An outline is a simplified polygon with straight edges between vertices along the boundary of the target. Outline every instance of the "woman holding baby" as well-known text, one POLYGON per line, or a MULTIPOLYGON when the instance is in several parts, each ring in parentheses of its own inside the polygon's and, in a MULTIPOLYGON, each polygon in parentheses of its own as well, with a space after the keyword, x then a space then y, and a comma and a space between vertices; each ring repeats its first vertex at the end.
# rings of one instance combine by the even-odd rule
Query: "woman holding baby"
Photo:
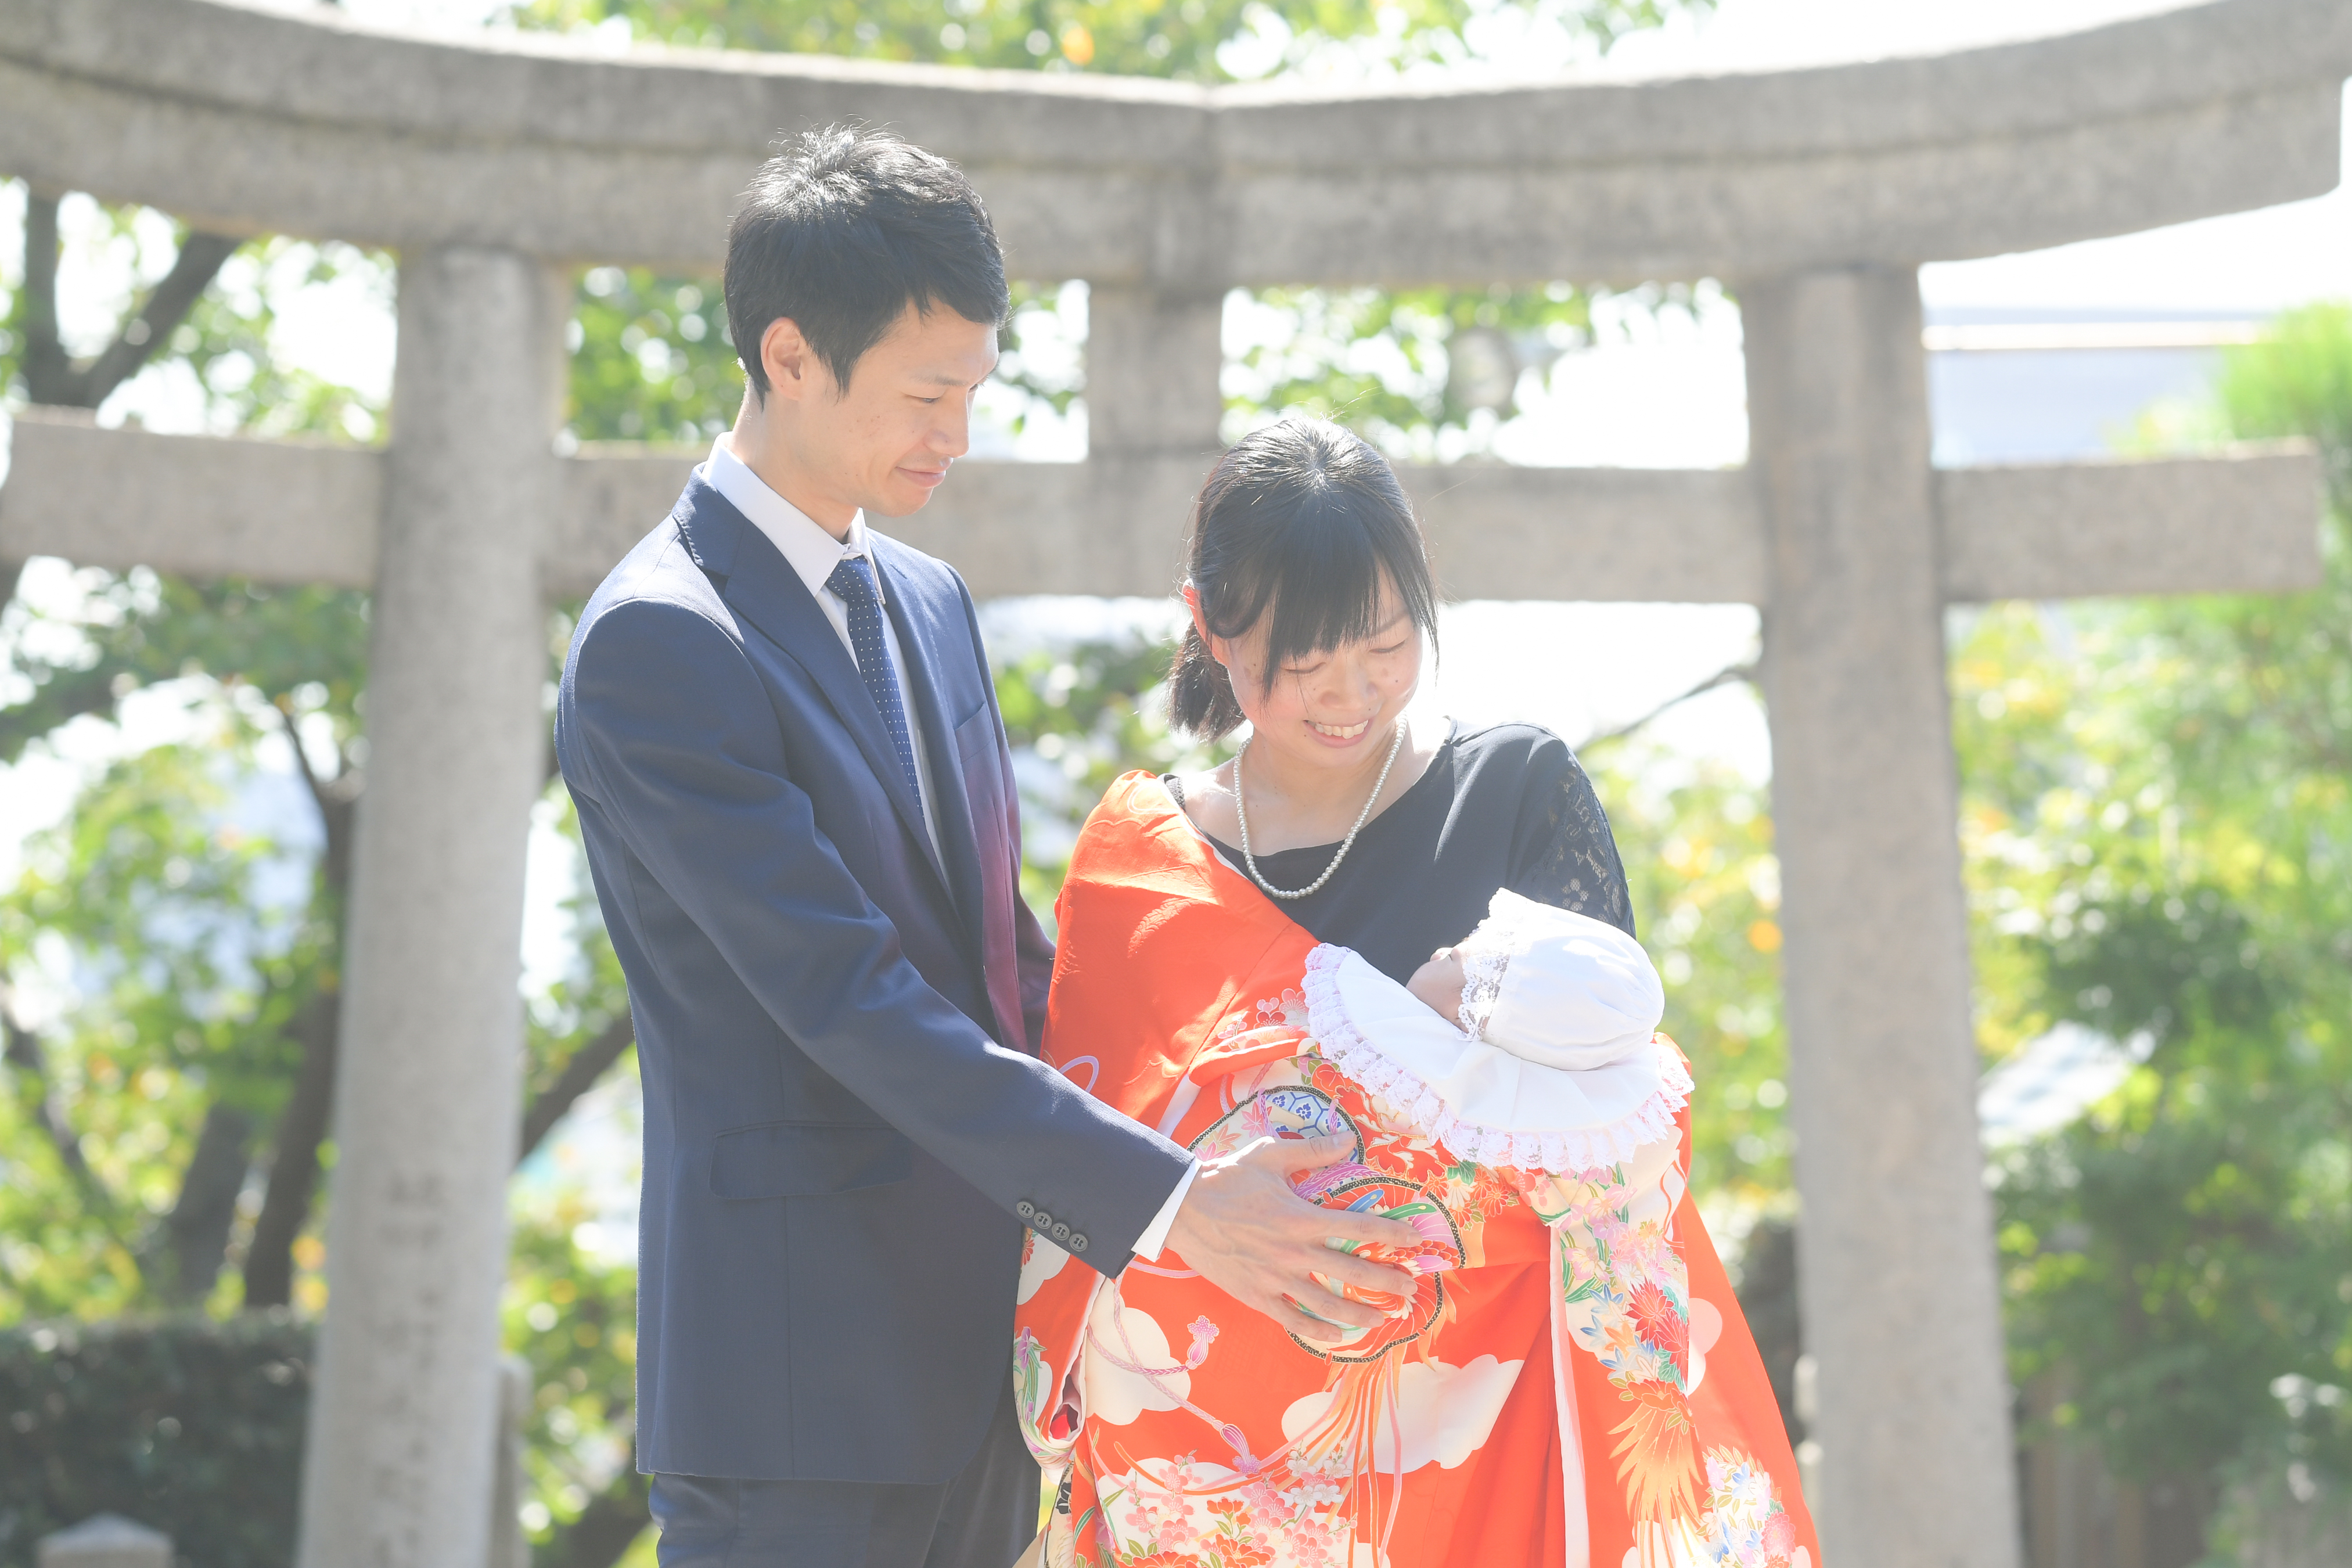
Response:
POLYGON ((1211 773, 1119 779, 1081 834, 1064 893, 1045 1057, 1094 1095, 1195 1151, 1207 1169, 1269 1139, 1345 1135, 1351 1157, 1294 1182, 1311 1201, 1403 1220, 1420 1245, 1370 1250, 1407 1289, 1372 1300, 1387 1321, 1334 1342, 1313 1301, 1297 1302, 1291 1332, 1199 1278, 1173 1250, 1104 1280, 1035 1236, 1023 1270, 1014 1377, 1025 1435, 1059 1493, 1038 1551, 1045 1563, 1208 1568, 1636 1564, 1811 1565, 1819 1554, 1769 1386, 1686 1187, 1688 1067, 1663 1035, 1660 983, 1636 942, 1623 872, 1594 792, 1564 743, 1528 724, 1473 730, 1412 710, 1437 620, 1421 531, 1388 464, 1337 426, 1290 421, 1251 435, 1223 458, 1196 503, 1184 598, 1192 621, 1171 679, 1174 722, 1203 739, 1249 728, 1239 754, 1211 773))

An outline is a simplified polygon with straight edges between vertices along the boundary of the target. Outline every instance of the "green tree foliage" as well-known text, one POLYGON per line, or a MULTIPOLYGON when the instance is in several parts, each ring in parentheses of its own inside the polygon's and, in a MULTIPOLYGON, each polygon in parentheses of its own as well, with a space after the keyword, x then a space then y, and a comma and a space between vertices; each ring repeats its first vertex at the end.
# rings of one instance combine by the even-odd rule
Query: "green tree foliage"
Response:
POLYGON ((526 1425, 525 1465, 531 1493, 523 1521, 542 1562, 581 1560, 593 1537, 608 1548, 598 1562, 609 1562, 643 1531, 647 1517, 643 1479, 636 1474, 633 1442, 635 1270, 578 1247, 572 1238, 578 1226, 593 1220, 574 1198, 520 1217, 512 1242, 512 1274, 503 1310, 504 1342, 530 1366, 532 1395, 526 1425))
MULTIPOLYGON (((12 1306, 36 1315, 101 1315, 182 1294, 182 1281, 154 1279, 163 1221, 172 1211, 208 1104, 226 1104, 254 1119, 273 1109, 291 1074, 284 1035, 308 970, 294 926, 255 899, 273 847, 222 820, 229 769, 207 766, 198 747, 162 747, 116 763, 89 792, 86 807, 35 851, 26 875, 0 909, 6 945, 35 931, 73 956, 79 1002, 41 1041, 47 1079, 19 1070, 14 1115, 37 1123, 46 1110, 31 1097, 45 1092, 75 1110, 57 1110, 47 1159, 28 1158, 0 1192, 0 1227, 14 1239, 6 1258, 12 1306), (92 1256, 114 1260, 93 1273, 92 1256)), ((246 1173, 241 1150, 234 1161, 232 1195, 246 1173)), ((207 1288, 219 1257, 196 1268, 207 1288)), ((41 1140, 10 1141, 29 1155, 41 1140)))
POLYGON ((1591 294, 1565 283, 1532 289, 1381 291, 1283 289, 1258 290, 1254 302, 1278 324, 1274 335, 1244 350, 1226 403, 1231 435, 1293 410, 1346 423, 1397 459, 1432 461, 1486 448, 1500 421, 1512 416, 1523 373, 1546 369, 1562 352, 1590 342, 1591 294))
POLYGON ((58 306, 59 226, 68 198, 16 185, 9 194, 22 196, 25 245, 18 279, 0 316, 0 390, 54 405, 96 407, 175 335, 182 321, 237 245, 233 238, 185 232, 162 215, 136 207, 93 207, 102 247, 131 252, 140 299, 120 302, 112 330, 95 342, 71 342, 58 306))
MULTIPOLYGON (((237 582, 198 584, 142 571, 117 576, 89 570, 77 575, 84 593, 69 619, 18 606, 19 620, 8 653, 17 695, 0 710, 0 761, 15 762, 27 744, 79 717, 111 718, 129 693, 180 679, 213 676, 225 690, 241 688, 257 695, 284 717, 313 724, 320 742, 344 752, 361 732, 357 704, 363 679, 366 601, 363 595, 322 587, 273 588, 237 582)), ((248 721, 260 717, 258 709, 239 710, 248 721)))
POLYGON ((1000 663, 994 677, 999 703, 1016 759, 1024 838, 1024 892, 1048 931, 1076 831, 1112 781, 1129 771, 1179 772, 1198 769, 1232 754, 1230 744, 1199 747, 1168 728, 1164 689, 1174 645, 1139 636, 1029 650, 1000 663))
POLYGON ((273 345, 283 301, 305 288, 332 284, 389 313, 394 290, 394 261, 389 253, 272 237, 249 242, 221 267, 219 275, 170 334, 158 358, 184 363, 200 385, 207 418, 217 427, 261 436, 304 435, 366 443, 383 434, 384 408, 371 397, 287 361, 273 345))
POLYGON ((389 303, 393 264, 386 254, 275 237, 245 244, 189 230, 152 209, 26 193, 25 263, 0 311, 0 394, 43 405, 96 407, 150 364, 185 370, 205 417, 217 427, 266 435, 300 433, 365 441, 377 434, 383 411, 359 394, 285 361, 273 348, 280 301, 307 285, 340 282, 357 295, 389 303), (107 304, 114 324, 98 336, 76 335, 61 321, 56 288, 62 269, 116 277, 124 286, 107 304))
POLYGON ((2238 438, 2303 435, 2319 441, 2333 481, 2325 586, 2307 595, 2087 605, 2060 616, 2018 605, 1987 611, 1962 643, 1953 667, 1957 729, 1965 782, 1964 823, 1988 1047, 2000 1053, 2063 1019, 2140 1042, 2147 1059, 2081 1123, 2008 1154, 1999 1192, 2013 1362, 2021 1378, 2063 1378, 2054 1425, 2097 1447, 2118 1474, 2192 1498, 2195 1531, 2232 1479, 2283 1472, 2352 1480, 2352 310, 2326 306, 2286 316, 2265 342, 2231 354, 2217 384, 2210 424, 2238 438))
POLYGON ((659 278, 649 269, 604 267, 589 269, 582 279, 571 327, 570 428, 583 441, 661 441, 701 446, 732 424, 744 384, 716 282, 659 278))
POLYGON ((0 710, 0 755, 11 759, 70 719, 110 719, 130 692, 150 687, 188 709, 189 739, 122 758, 87 784, 67 821, 30 845, 26 874, 0 898, 0 979, 20 985, 36 970, 67 965, 74 995, 39 1038, 10 1006, 17 1108, 46 1126, 54 1161, 21 1163, 0 1203, 25 1202, 41 1211, 53 1242, 79 1234, 85 1246, 47 1246, 43 1267, 0 1279, 0 1314, 102 1311, 203 1297, 225 1258, 280 1281, 260 1297, 281 1305, 308 1212, 322 1123, 291 1129, 282 1122, 306 1056, 331 1047, 331 1017, 359 725, 364 602, 347 592, 192 584, 141 572, 116 578, 90 573, 79 614, 68 622, 19 606, 11 662, 23 699, 0 710), (265 740, 291 747, 299 736, 318 838, 285 845, 235 822, 231 796, 250 784, 265 740), (254 1214, 236 1226, 213 1222, 203 1257, 160 1246, 186 1199, 233 1215, 253 1132, 279 1203, 253 1251, 254 1214), (114 1272, 122 1294, 77 1285, 78 1262, 114 1246, 173 1263, 170 1278, 114 1272), (210 1123, 212 1163, 194 1163, 210 1123))
MULTIPOLYGON (((2307 438, 2315 442, 2327 471, 2334 503, 2339 518, 2352 502, 2352 302, 2323 303, 2290 312, 2278 321, 2263 342, 2230 353, 2224 363, 2214 399, 2227 432, 2242 439, 2307 438)), ((2339 686, 2334 690, 2339 719, 2347 700, 2339 686)))
MULTIPOLYGON (((509 13, 524 27, 557 30, 618 28, 639 39, 674 44, 832 54, 907 62, 1229 81, 1232 46, 1249 36, 1280 41, 1260 64, 1275 75, 1340 48, 1377 69, 1464 58, 1475 7, 1464 0, 1372 5, 1358 0, 900 0, 881 6, 854 0, 526 0, 509 13)), ((1228 398, 1231 433, 1294 407, 1344 420, 1396 457, 1424 460, 1484 453, 1512 408, 1519 380, 1590 337, 1590 291, 1561 282, 1543 288, 1381 291, 1273 289, 1254 297, 1272 335, 1244 352, 1239 388, 1228 398)), ((713 279, 604 268, 585 274, 574 332, 573 431, 580 439, 706 439, 731 422, 742 392, 713 279)), ((1511 0, 1517 9, 1559 21, 1601 48, 1676 11, 1710 9, 1714 0, 1585 0, 1567 7, 1511 0)), ((999 379, 1059 411, 1082 393, 1082 382, 1034 374, 1020 361, 1024 324, 1055 307, 1060 281, 1034 279, 1019 289, 999 379)))
POLYGON ((1637 732, 1628 746, 1591 745, 1584 759, 1611 817, 1627 874, 1641 937, 1667 985, 1664 1029, 1690 1057, 1701 1091, 1693 1101, 1694 1187, 1711 1209, 1739 1230, 1759 1215, 1786 1209, 1789 1188, 1787 1050, 1780 997, 1780 880, 1765 792, 1718 762, 1695 767, 1643 748, 1637 732))

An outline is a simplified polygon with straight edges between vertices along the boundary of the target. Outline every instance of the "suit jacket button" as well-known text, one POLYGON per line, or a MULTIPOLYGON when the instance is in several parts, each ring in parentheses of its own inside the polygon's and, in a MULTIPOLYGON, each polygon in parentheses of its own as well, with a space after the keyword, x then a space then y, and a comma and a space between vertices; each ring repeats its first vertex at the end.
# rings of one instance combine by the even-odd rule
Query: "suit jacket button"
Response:
POLYGON ((1033 1227, 1041 1233, 1050 1235, 1054 1223, 1053 1215, 1041 1208, 1034 1212, 1030 1221, 1033 1227))
POLYGON ((1082 1253, 1087 1249, 1088 1239, 1083 1232, 1073 1232, 1067 1239, 1066 1247, 1072 1253, 1082 1253))
POLYGON ((1053 1227, 1053 1236, 1056 1242, 1067 1242, 1073 1234, 1069 1226, 1065 1222, 1057 1222, 1053 1227))
POLYGON ((1026 1200, 1022 1200, 1016 1204, 1014 1212, 1024 1222, 1031 1220, 1036 1213, 1034 1204, 1026 1200))

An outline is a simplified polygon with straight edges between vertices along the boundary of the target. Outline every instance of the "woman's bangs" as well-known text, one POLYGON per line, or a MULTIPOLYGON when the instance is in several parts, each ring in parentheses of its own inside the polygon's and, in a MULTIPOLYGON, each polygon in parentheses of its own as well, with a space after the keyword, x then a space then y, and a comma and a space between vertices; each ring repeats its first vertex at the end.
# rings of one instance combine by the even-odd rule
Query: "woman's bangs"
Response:
POLYGON ((1400 615, 1435 646, 1435 594, 1420 531, 1410 504, 1384 459, 1358 438, 1328 425, 1284 423, 1253 434, 1225 454, 1198 500, 1191 563, 1204 632, 1214 638, 1262 638, 1260 682, 1268 691, 1284 665, 1385 634, 1400 615))
POLYGON ((1374 534, 1336 498, 1318 497, 1277 536, 1264 578, 1271 600, 1266 647, 1268 678, 1292 658, 1326 652, 1342 644, 1366 639, 1380 632, 1397 609, 1413 610, 1409 591, 1389 565, 1374 534))

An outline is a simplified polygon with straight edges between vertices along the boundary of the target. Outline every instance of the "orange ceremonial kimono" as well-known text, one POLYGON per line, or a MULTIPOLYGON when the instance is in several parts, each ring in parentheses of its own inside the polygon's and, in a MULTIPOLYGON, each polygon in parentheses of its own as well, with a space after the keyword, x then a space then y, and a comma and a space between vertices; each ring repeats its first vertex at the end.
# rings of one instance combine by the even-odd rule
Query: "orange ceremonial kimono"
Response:
POLYGON ((1059 906, 1060 942, 1045 1047, 1047 1060, 1101 1100, 1213 1160, 1260 1138, 1353 1131, 1356 1157, 1297 1182, 1313 1202, 1382 1211, 1420 1231, 1415 1289, 1387 1323, 1336 1347, 1308 1345, 1199 1278, 1171 1250, 1108 1281, 1033 1235, 1021 1277, 1014 1377, 1026 1436, 1057 1491, 1043 1545, 1047 1568, 1817 1568, 1819 1551, 1771 1389, 1686 1185, 1689 1117, 1617 1163, 1568 1173, 1473 1163, 1431 1133, 1429 1108, 1390 1082, 1381 1093, 1337 1066, 1346 1021, 1328 1007, 1335 957, 1204 844, 1155 777, 1133 773, 1114 784, 1080 837, 1059 906))

